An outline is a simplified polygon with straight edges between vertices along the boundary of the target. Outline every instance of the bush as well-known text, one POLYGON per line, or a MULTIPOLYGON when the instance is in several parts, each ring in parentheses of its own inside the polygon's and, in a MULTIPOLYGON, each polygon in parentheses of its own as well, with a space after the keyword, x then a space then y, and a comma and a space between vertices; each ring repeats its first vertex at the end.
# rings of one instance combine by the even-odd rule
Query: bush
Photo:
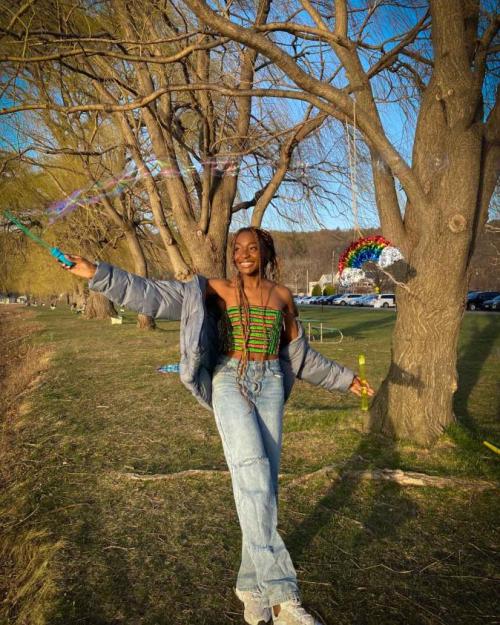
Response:
POLYGON ((312 290, 312 296, 320 296, 322 293, 321 287, 319 284, 315 284, 312 290))
POLYGON ((323 295, 327 296, 332 295, 334 295, 336 291, 334 286, 330 284, 326 284, 323 290, 323 295))

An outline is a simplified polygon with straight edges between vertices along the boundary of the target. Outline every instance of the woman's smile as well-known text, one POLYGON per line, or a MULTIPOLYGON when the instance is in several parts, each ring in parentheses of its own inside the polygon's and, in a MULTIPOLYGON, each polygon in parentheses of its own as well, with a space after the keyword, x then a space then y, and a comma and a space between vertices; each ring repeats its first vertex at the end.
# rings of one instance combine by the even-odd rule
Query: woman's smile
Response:
POLYGON ((239 235, 235 244, 234 253, 234 261, 239 271, 246 273, 257 271, 259 267, 259 245, 251 233, 244 232, 239 235))
POLYGON ((241 260, 243 261, 238 261, 239 266, 243 268, 248 268, 256 266, 258 263, 257 264, 256 260, 241 260))

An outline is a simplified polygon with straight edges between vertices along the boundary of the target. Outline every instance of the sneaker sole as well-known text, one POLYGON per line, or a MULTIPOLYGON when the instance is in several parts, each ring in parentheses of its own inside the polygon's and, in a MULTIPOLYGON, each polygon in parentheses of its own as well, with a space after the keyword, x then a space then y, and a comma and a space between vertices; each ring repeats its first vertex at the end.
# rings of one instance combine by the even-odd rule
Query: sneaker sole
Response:
POLYGON ((272 615, 271 618, 268 620, 267 621, 262 619, 258 621, 252 620, 248 620, 244 618, 246 624, 247 623, 249 625, 266 625, 270 623, 272 623, 272 615))

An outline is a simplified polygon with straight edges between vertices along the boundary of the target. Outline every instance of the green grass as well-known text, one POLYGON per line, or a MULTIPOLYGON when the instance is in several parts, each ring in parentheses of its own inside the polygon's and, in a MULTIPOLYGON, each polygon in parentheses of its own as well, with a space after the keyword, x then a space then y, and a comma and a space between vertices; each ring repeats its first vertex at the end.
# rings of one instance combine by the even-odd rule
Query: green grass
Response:
MULTIPOLYGON (((178 322, 160 322, 158 332, 140 332, 128 312, 122 326, 86 321, 59 307, 56 311, 40 309, 24 325, 41 324, 32 341, 36 348, 51 350, 50 362, 39 386, 26 397, 20 413, 4 425, 4 445, 9 473, 0 501, 4 555, 10 563, 8 584, 11 592, 2 612, 5 624, 96 625, 206 625, 242 623, 241 606, 232 593, 239 560, 240 536, 222 449, 211 413, 199 406, 175 375, 159 375, 156 366, 178 360, 178 322), (129 474, 169 474, 197 468, 211 472, 156 481, 134 481, 129 474)), ((499 445, 498 402, 495 380, 498 370, 500 316, 465 315, 459 358, 460 385, 455 404, 460 419, 430 451, 362 434, 359 402, 353 395, 335 394, 298 382, 286 410, 280 502, 280 528, 296 565, 305 603, 326 625, 435 624, 474 625, 499 622, 497 605, 498 492, 457 489, 403 488, 395 484, 340 479, 321 473, 301 482, 294 479, 328 465, 401 468, 434 474, 483 479, 498 478, 499 458, 480 443, 485 438, 499 445)), ((366 354, 369 379, 376 388, 385 375, 390 357, 390 338, 395 317, 394 312, 302 308, 302 318, 324 319, 325 326, 342 328, 343 342, 317 345, 324 354, 354 368, 360 351, 366 354)))

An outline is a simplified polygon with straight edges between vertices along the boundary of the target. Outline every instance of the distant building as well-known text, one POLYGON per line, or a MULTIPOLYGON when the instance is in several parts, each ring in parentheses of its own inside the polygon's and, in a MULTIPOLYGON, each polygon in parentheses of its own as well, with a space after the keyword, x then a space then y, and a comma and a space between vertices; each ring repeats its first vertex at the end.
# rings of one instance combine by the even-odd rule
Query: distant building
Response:
MULTIPOLYGON (((309 282, 307 295, 311 295, 313 289, 315 285, 319 284, 321 291, 328 285, 332 285, 332 274, 323 274, 318 281, 309 282)), ((336 286, 338 281, 336 276, 334 276, 333 286, 336 286)))
MULTIPOLYGON (((338 292, 343 292, 366 293, 375 291, 374 284, 375 284, 373 280, 367 277, 349 287, 342 287, 339 285, 338 274, 335 274, 333 281, 333 285, 338 292)), ((318 281, 313 281, 309 282, 307 295, 311 295, 314 286, 318 284, 323 292, 323 289, 328 285, 332 285, 332 274, 323 274, 318 281)))

